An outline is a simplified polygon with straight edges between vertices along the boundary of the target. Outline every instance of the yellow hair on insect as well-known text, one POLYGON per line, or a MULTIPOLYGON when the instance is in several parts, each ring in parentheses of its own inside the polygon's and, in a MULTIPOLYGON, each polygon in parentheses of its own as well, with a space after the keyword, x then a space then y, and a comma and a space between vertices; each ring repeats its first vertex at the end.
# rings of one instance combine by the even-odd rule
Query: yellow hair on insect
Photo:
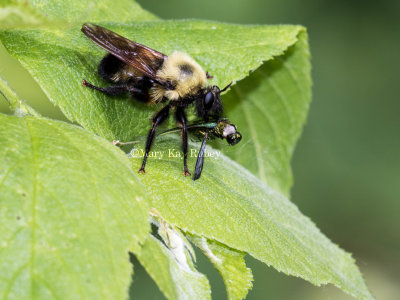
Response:
POLYGON ((195 94, 201 89, 205 87, 207 80, 206 74, 200 65, 186 53, 175 51, 165 60, 161 68, 157 73, 156 77, 162 82, 169 82, 176 87, 172 90, 166 90, 160 87, 152 90, 152 94, 153 98, 156 102, 161 100, 164 95, 166 97, 172 101, 185 98, 186 96, 195 94))

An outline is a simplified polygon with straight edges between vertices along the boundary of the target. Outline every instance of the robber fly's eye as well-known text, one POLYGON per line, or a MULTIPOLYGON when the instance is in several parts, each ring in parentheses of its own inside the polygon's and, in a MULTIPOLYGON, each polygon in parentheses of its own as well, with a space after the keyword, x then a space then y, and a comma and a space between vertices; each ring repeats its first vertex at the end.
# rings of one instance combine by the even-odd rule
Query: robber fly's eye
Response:
POLYGON ((204 99, 204 106, 206 110, 210 110, 214 102, 214 94, 211 92, 207 92, 204 99))
POLYGON ((234 145, 236 144, 241 140, 242 136, 239 132, 235 132, 235 133, 228 135, 227 138, 226 138, 229 145, 234 145))

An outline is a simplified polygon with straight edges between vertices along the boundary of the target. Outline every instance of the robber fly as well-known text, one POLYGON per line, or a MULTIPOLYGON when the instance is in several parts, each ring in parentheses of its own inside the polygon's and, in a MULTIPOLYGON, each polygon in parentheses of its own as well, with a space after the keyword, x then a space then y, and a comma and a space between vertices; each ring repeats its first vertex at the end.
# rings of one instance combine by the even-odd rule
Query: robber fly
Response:
MULTIPOLYGON (((203 167, 204 161, 204 156, 206 147, 206 143, 207 139, 211 139, 216 138, 226 139, 229 145, 234 145, 241 141, 242 135, 237 130, 235 125, 231 123, 228 119, 220 119, 216 122, 200 123, 192 124, 187 126, 188 131, 196 132, 198 135, 203 136, 203 140, 197 158, 193 180, 196 180, 200 178, 203 167)), ((177 127, 165 131, 160 133, 160 135, 178 131, 182 129, 181 127, 177 127)))
POLYGON ((145 173, 145 166, 155 133, 156 128, 166 120, 169 115, 171 109, 175 109, 175 118, 181 129, 184 158, 184 176, 191 175, 187 167, 187 160, 188 146, 187 135, 188 125, 185 110, 190 104, 195 104, 195 110, 198 117, 207 122, 210 118, 214 120, 218 119, 222 113, 222 102, 219 95, 230 87, 231 83, 221 90, 216 86, 208 86, 206 80, 210 77, 195 60, 185 53, 176 51, 167 56, 155 50, 125 38, 105 28, 92 24, 87 23, 82 26, 82 32, 95 43, 102 48, 109 52, 102 60, 98 67, 98 72, 101 77, 114 84, 105 88, 97 87, 83 79, 83 85, 109 95, 129 94, 133 98, 146 103, 165 103, 167 104, 152 117, 152 127, 148 133, 143 161, 139 172, 145 173))

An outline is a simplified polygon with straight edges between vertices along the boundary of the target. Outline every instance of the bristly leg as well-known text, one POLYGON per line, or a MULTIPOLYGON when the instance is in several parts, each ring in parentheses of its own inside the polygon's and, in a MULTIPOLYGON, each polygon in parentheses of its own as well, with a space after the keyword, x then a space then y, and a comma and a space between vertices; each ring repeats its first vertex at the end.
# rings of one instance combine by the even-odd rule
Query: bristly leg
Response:
POLYGON ((132 86, 126 83, 116 85, 112 85, 105 88, 103 88, 95 86, 88 82, 84 79, 82 83, 83 86, 88 87, 92 89, 97 90, 107 95, 114 96, 121 95, 127 93, 128 93, 133 97, 138 100, 142 102, 147 102, 148 98, 148 93, 141 89, 132 86))
POLYGON ((92 89, 97 90, 107 95, 112 95, 110 96, 116 95, 120 95, 128 92, 126 84, 113 85, 105 88, 103 88, 95 86, 88 82, 84 79, 82 83, 83 86, 88 87, 92 89))
POLYGON ((155 131, 158 125, 162 124, 165 121, 169 115, 170 105, 168 104, 160 110, 153 118, 152 123, 153 123, 152 127, 149 132, 147 137, 146 144, 145 152, 142 165, 138 172, 145 174, 145 167, 147 159, 154 137, 155 131))
POLYGON ((187 120, 186 116, 182 107, 177 107, 176 112, 176 118, 177 122, 181 124, 182 130, 182 145, 184 156, 184 173, 183 171, 184 176, 190 176, 191 174, 188 169, 187 164, 188 144, 187 120))

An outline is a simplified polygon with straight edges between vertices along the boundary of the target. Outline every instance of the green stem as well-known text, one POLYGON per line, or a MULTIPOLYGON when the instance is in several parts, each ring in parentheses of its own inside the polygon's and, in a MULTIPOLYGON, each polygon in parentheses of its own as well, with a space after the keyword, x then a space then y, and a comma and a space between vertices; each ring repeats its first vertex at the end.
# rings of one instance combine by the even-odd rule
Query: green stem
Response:
POLYGON ((0 78, 0 93, 5 99, 8 103, 10 108, 14 113, 15 115, 22 116, 29 115, 38 117, 42 116, 35 109, 30 106, 23 100, 18 97, 18 96, 1 76, 0 78))

